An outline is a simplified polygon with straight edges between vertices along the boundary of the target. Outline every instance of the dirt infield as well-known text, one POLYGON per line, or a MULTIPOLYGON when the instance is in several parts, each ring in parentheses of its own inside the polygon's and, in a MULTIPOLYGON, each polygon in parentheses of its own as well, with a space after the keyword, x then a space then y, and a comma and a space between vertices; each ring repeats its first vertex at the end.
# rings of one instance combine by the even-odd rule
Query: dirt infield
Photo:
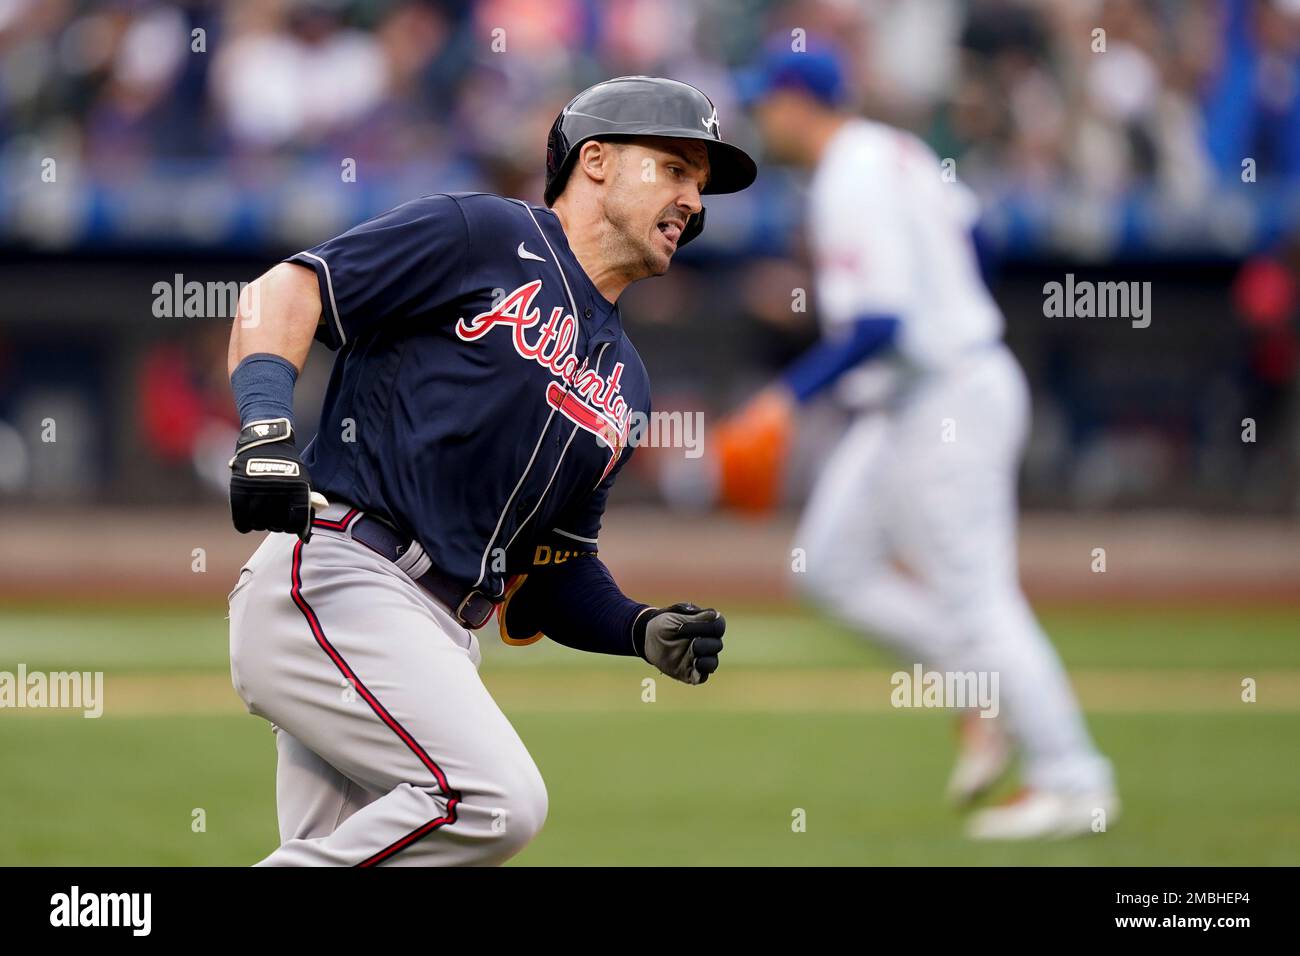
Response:
MULTIPOLYGON (((1177 514, 1030 515, 1021 528, 1021 568, 1031 598, 1055 601, 1300 602, 1300 524, 1280 518, 1224 518, 1177 514), (1105 550, 1105 572, 1093 571, 1098 548, 1105 550)), ((222 600, 259 538, 235 534, 223 507, 181 510, 26 510, 5 515, 0 541, 0 598, 59 601, 222 600)), ((759 522, 722 516, 672 513, 661 509, 627 508, 608 513, 601 537, 601 552, 627 590, 650 597, 695 591, 707 581, 711 597, 781 602, 791 599, 793 516, 759 522)))

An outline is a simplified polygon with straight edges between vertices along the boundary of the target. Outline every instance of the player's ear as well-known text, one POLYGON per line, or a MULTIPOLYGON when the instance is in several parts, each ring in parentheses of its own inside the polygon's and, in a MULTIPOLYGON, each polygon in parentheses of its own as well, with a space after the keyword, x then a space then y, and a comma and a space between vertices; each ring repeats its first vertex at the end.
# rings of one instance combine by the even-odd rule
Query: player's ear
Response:
POLYGON ((590 141, 582 145, 577 158, 576 166, 594 182, 602 183, 611 178, 616 160, 616 144, 606 142, 590 141))

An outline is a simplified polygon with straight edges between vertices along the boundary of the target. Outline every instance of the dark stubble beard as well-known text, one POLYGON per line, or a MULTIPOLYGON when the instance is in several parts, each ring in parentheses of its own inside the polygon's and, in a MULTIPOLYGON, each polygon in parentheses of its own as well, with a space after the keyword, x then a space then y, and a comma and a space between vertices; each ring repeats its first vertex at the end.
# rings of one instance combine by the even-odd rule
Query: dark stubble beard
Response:
POLYGON ((668 264, 654 248, 650 239, 639 232, 638 227, 633 224, 633 213, 621 201, 625 188, 620 181, 621 175, 613 182, 610 198, 614 201, 605 203, 604 218, 609 227, 607 233, 615 260, 625 264, 625 274, 634 280, 648 276, 661 275, 666 271, 668 264))

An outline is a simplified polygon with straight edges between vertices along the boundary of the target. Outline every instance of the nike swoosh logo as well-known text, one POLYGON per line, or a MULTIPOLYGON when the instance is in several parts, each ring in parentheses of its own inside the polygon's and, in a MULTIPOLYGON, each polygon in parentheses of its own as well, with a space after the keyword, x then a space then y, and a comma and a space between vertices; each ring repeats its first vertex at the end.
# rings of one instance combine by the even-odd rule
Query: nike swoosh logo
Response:
POLYGON ((518 245, 517 253, 520 259, 529 259, 541 262, 547 261, 540 256, 538 256, 525 249, 523 241, 518 245))

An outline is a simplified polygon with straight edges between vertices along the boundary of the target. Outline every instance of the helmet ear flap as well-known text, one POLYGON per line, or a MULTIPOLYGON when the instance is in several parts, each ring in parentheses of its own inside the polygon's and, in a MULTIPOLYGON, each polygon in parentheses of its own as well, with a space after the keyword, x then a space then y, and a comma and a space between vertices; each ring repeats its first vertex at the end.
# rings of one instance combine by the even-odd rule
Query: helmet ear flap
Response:
POLYGON ((681 236, 677 244, 678 249, 700 235, 704 227, 706 209, 702 205, 699 212, 691 215, 688 219, 681 236))
POLYGON ((548 134, 546 154, 546 179, 544 193, 544 200, 547 207, 551 207, 563 188, 567 179, 569 162, 573 157, 569 142, 564 130, 564 122, 567 112, 567 107, 555 120, 548 134))

